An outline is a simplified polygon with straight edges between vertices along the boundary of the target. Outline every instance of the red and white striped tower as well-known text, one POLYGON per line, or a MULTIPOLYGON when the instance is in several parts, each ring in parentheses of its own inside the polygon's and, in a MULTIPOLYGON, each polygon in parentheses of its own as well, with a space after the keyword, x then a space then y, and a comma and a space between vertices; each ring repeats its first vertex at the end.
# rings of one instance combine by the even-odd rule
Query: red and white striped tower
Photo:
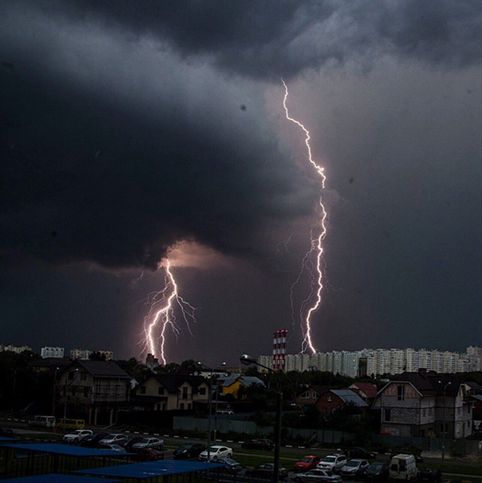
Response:
POLYGON ((288 330, 284 329, 277 329, 273 334, 273 355, 272 366, 273 370, 278 371, 283 371, 285 366, 286 346, 286 342, 287 338, 288 330))

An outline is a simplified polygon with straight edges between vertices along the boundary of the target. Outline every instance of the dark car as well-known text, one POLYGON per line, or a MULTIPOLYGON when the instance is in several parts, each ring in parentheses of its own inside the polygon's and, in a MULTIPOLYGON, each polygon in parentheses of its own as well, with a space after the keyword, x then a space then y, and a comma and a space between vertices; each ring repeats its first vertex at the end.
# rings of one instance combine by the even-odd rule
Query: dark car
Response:
POLYGON ((0 436, 8 437, 12 437, 14 434, 13 430, 9 428, 1 427, 0 428, 0 436))
POLYGON ((422 469, 424 470, 419 470, 418 475, 418 479, 420 482, 429 483, 440 483, 442 478, 442 475, 440 470, 436 469, 422 469))
POLYGON ((350 459, 373 459, 375 458, 377 454, 376 452, 372 452, 360 447, 354 447, 349 450, 349 455, 350 459))
POLYGON ((252 439, 254 440, 247 441, 242 443, 242 448, 249 449, 254 449, 269 450, 269 451, 273 449, 274 445, 272 441, 268 439, 252 439))
MULTIPOLYGON (((265 463, 251 470, 247 474, 247 476, 257 477, 272 478, 274 471, 274 463, 265 463)), ((288 473, 287 469, 283 467, 279 469, 279 477, 283 479, 288 477, 288 473)))
POLYGON ((225 458, 218 460, 218 463, 222 463, 224 466, 224 470, 228 473, 232 474, 236 474, 243 470, 243 469, 242 465, 238 462, 231 458, 225 458))
POLYGON ((85 437, 81 439, 80 444, 81 446, 92 447, 96 447, 100 446, 99 444, 100 440, 101 440, 106 437, 110 433, 101 432, 99 433, 95 433, 91 435, 85 437))
POLYGON ((133 447, 133 445, 138 443, 144 440, 144 437, 140 436, 133 436, 121 445, 127 450, 125 451, 132 451, 133 447))
POLYGON ((386 463, 378 462, 374 462, 369 465, 366 469, 364 473, 364 477, 367 481, 372 482, 384 482, 388 480, 389 472, 389 467, 386 463))
POLYGON ((173 453, 174 459, 181 459, 198 458, 199 454, 207 448, 202 444, 195 443, 193 444, 187 444, 183 445, 176 449, 173 453))
POLYGON ((134 461, 153 461, 157 460, 164 459, 164 454, 163 452, 153 448, 143 448, 136 451, 135 454, 130 458, 134 461))

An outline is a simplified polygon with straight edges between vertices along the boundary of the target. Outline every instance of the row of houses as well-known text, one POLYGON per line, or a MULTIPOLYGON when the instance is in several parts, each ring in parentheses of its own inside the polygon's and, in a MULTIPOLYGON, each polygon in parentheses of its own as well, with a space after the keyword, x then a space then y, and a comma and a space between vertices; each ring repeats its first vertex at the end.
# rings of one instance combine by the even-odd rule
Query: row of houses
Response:
MULTIPOLYGON (((34 362, 36 371, 51 372, 53 383, 53 412, 69 417, 84 417, 89 424, 114 424, 120 411, 192 411, 196 405, 205 405, 209 399, 209 381, 200 375, 162 374, 150 372, 138 382, 116 363, 112 361, 80 360, 71 361, 66 359, 44 360, 34 362)), ((245 376, 241 374, 221 374, 216 380, 212 395, 217 396, 230 394, 236 396, 240 388, 256 384, 265 385, 259 378, 245 376)))
POLYGON ((405 373, 394 376, 378 391, 375 385, 370 383, 356 383, 346 389, 333 389, 321 386, 308 388, 297 397, 297 404, 305 407, 312 404, 321 414, 331 413, 349 406, 362 412, 375 409, 380 415, 380 433, 386 435, 408 437, 444 437, 455 439, 469 437, 475 430, 474 423, 479 427, 482 414, 482 387, 475 383, 466 381, 460 376, 452 374, 440 374, 428 371, 420 371, 415 373, 405 373))
MULTIPOLYGON (((415 373, 405 373, 393 376, 379 391, 374 384, 367 382, 357 382, 346 388, 337 389, 326 386, 311 386, 303 389, 293 402, 300 408, 314 407, 322 414, 326 415, 348 407, 360 412, 374 410, 379 412, 381 433, 394 436, 465 438, 474 432, 474 407, 476 423, 481 417, 482 407, 482 387, 465 380, 459 375, 420 371, 415 373)), ((209 399, 210 387, 208 380, 200 375, 158 374, 151 372, 138 382, 113 361, 68 361, 63 367, 56 366, 53 373, 54 388, 54 409, 68 417, 81 415, 91 424, 111 424, 116 421, 119 411, 192 411, 199 407, 205 406, 209 399)), ((236 374, 220 374, 211 390, 211 397, 216 400, 229 395, 236 397, 242 387, 265 384, 259 378, 236 374)), ((47 368, 44 363, 40 370, 47 368)))

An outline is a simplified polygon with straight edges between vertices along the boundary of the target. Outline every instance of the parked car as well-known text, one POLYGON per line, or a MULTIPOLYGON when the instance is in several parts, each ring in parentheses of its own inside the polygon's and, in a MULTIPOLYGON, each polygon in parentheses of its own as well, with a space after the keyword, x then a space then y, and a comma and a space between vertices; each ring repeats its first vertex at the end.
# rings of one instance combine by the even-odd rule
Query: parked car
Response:
POLYGON ((132 447, 133 450, 148 448, 162 449, 165 442, 161 439, 156 437, 147 437, 145 438, 144 438, 140 441, 133 444, 132 447))
MULTIPOLYGON (((272 478, 274 471, 274 463, 266 463, 261 465, 247 472, 247 476, 256 477, 272 478)), ((279 470, 279 475, 280 479, 287 478, 288 474, 288 470, 282 466, 279 470)))
POLYGON ((3 427, 0 427, 0 436, 8 437, 12 437, 14 435, 14 431, 12 429, 3 427))
POLYGON ((274 445, 272 441, 268 439, 254 439, 252 440, 246 441, 241 444, 242 448, 249 449, 273 450, 274 445))
POLYGON ((65 434, 63 437, 63 441, 67 443, 74 443, 82 441, 82 440, 88 436, 92 436, 94 434, 92 430, 79 429, 69 433, 65 434))
POLYGON ((436 469, 423 469, 418 472, 418 481, 425 483, 440 483, 442 478, 442 475, 440 470, 436 469))
POLYGON ((317 469, 322 469, 326 470, 330 472, 335 472, 339 470, 346 464, 347 460, 346 456, 342 454, 334 454, 323 457, 317 465, 317 469))
POLYGON ((91 447, 98 447, 101 440, 109 436, 109 433, 101 432, 97 433, 95 433, 91 435, 87 436, 80 441, 80 445, 82 446, 91 447))
POLYGON ((362 476, 365 472, 369 465, 369 463, 367 460, 359 459, 350 459, 340 470, 340 474, 345 478, 362 476))
POLYGON ((295 476, 293 481, 297 483, 314 482, 318 482, 341 483, 343 479, 338 475, 331 474, 327 470, 317 469, 312 469, 310 471, 298 474, 295 476))
POLYGON ((127 439, 128 438, 124 435, 119 433, 112 433, 107 436, 101 440, 99 441, 99 445, 104 446, 106 446, 112 444, 116 444, 120 445, 124 443, 127 439))
POLYGON ((130 457, 134 461, 153 461, 157 460, 164 459, 164 454, 163 452, 153 448, 145 448, 137 451, 130 457))
POLYGON ((134 444, 141 442, 144 438, 143 436, 133 436, 125 441, 122 445, 126 450, 127 451, 131 451, 134 444))
POLYGON ((191 444, 186 444, 179 447, 173 452, 174 459, 180 459, 197 458, 201 452, 206 449, 205 445, 197 443, 191 444))
POLYGON ((228 457, 229 458, 225 458, 218 460, 218 462, 223 464, 224 466, 224 470, 229 473, 232 474, 236 474, 243 470, 243 468, 241 464, 233 459, 228 457))
POLYGON ((415 457, 414 455, 404 454, 397 454, 391 458, 389 470, 389 478, 395 480, 403 480, 407 481, 416 479, 418 474, 415 457))
POLYGON ((315 469, 317 465, 320 461, 320 456, 309 455, 305 456, 302 460, 298 461, 294 464, 294 471, 297 472, 306 472, 310 470, 315 469))
POLYGON ((359 447, 354 447, 349 450, 348 454, 351 459, 372 459, 376 458, 377 454, 376 452, 369 451, 363 448, 359 447))
POLYGON ((126 449, 118 444, 108 444, 106 445, 105 445, 104 449, 106 449, 120 453, 126 453, 126 449))
POLYGON ((37 415, 36 415, 27 421, 30 426, 37 426, 50 428, 54 428, 56 425, 56 420, 55 416, 37 415))
POLYGON ((215 445, 203 451, 199 455, 199 460, 208 460, 208 452, 209 454, 209 461, 216 461, 228 457, 232 457, 233 453, 233 449, 225 446, 215 445))
POLYGON ((388 467, 387 463, 377 462, 372 463, 366 468, 364 476, 367 481, 372 482, 384 482, 388 480, 388 467))

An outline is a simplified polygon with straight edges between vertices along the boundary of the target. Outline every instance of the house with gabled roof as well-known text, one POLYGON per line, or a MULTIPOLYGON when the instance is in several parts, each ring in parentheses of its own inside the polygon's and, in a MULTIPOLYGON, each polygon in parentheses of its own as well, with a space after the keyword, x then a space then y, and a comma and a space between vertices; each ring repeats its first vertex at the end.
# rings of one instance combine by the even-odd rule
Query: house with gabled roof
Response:
POLYGON ((354 391, 350 389, 330 389, 322 393, 315 404, 316 409, 322 414, 329 414, 342 409, 352 409, 357 412, 363 412, 368 408, 368 404, 354 391))
POLYGON ((204 402, 208 401, 209 386, 206 380, 200 376, 172 374, 165 375, 155 374, 149 374, 134 390, 133 397, 133 401, 136 406, 146 410, 160 411, 181 410, 193 410, 195 402, 204 402))
POLYGON ((471 387, 465 383, 462 377, 456 374, 440 374, 429 371, 421 370, 415 373, 405 373, 395 376, 380 390, 372 407, 381 411, 381 433, 396 436, 429 437, 439 437, 444 436, 451 439, 463 438, 472 435, 472 410, 471 387))
POLYGON ((55 401, 63 406, 63 412, 66 417, 81 416, 90 424, 96 424, 100 422, 111 424, 116 420, 117 412, 128 407, 131 377, 113 361, 76 360, 67 367, 63 368, 55 384, 56 393, 55 401))

